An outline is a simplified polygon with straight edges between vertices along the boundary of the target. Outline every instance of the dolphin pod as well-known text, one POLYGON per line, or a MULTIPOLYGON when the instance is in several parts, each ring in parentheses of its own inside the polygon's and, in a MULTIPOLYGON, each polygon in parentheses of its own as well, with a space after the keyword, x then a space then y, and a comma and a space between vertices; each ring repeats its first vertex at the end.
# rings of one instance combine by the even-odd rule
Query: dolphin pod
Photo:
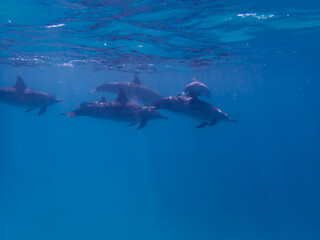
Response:
POLYGON ((98 102, 90 102, 81 104, 78 109, 71 112, 63 113, 70 118, 77 116, 88 116, 96 118, 108 119, 111 120, 129 122, 129 126, 132 126, 138 123, 140 123, 137 129, 138 130, 142 128, 146 125, 149 120, 158 119, 168 119, 165 117, 161 116, 159 112, 152 108, 145 106, 129 101, 122 89, 119 90, 118 98, 115 100, 108 103, 104 97, 98 102))
POLYGON ((102 91, 106 91, 118 94, 120 89, 122 89, 126 96, 135 101, 144 104, 151 104, 159 100, 163 97, 157 92, 156 91, 145 86, 141 84, 139 77, 135 74, 134 80, 131 82, 112 82, 101 85, 91 91, 91 93, 102 91))
MULTIPOLYGON (((79 105, 77 109, 73 111, 59 114, 57 115, 66 115, 70 118, 77 116, 85 116, 124 122, 128 122, 130 127, 139 123, 137 130, 141 129, 146 126, 148 121, 156 119, 167 119, 158 112, 158 109, 163 109, 192 118, 201 122, 196 128, 215 125, 220 121, 224 121, 237 122, 219 109, 212 105, 197 98, 202 95, 210 97, 210 91, 207 86, 193 78, 193 82, 187 85, 181 94, 174 96, 164 97, 159 93, 154 90, 142 85, 136 73, 133 82, 112 82, 101 85, 91 91, 92 93, 100 91, 106 91, 119 94, 116 100, 107 102, 103 96, 100 101, 94 102, 87 102, 79 105), (138 104, 143 102, 145 105, 138 104)), ((36 108, 40 108, 38 115, 42 115, 46 110, 48 106, 62 100, 50 94, 29 89, 24 83, 21 77, 18 76, 16 83, 13 87, 8 87, 0 88, 0 102, 21 107, 27 108, 25 112, 28 112, 36 108)))

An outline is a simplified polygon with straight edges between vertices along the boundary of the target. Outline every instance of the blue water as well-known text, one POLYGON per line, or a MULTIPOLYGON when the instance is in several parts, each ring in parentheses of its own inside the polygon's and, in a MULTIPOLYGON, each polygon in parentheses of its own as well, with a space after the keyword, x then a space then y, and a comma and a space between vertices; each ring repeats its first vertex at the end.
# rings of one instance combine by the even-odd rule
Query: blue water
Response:
POLYGON ((22 77, 29 88, 50 93, 65 100, 48 107, 47 113, 39 117, 35 111, 26 113, 24 109, 0 103, 0 240, 108 239, 112 240, 133 239, 145 240, 230 239, 260 240, 297 239, 320 240, 320 126, 320 64, 320 3, 316 1, 150 1, 1 0, 0 8, 0 87, 13 86, 18 75, 22 77), (104 95, 109 102, 117 97, 111 93, 89 93, 97 86, 110 81, 131 81, 137 72, 142 83, 166 96, 176 96, 194 76, 210 88, 212 99, 201 98, 224 111, 239 123, 222 122, 212 127, 196 129, 197 121, 161 109, 161 114, 170 119, 150 121, 140 132, 124 123, 84 117, 69 118, 55 114, 70 111, 80 103, 97 100, 104 95))

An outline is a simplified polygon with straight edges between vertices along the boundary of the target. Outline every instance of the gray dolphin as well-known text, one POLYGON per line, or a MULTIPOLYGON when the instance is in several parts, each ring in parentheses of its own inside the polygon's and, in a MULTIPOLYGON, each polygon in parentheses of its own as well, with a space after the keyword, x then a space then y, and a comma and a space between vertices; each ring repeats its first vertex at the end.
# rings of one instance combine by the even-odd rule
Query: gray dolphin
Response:
POLYGON ((142 85, 137 75, 135 75, 134 80, 131 82, 112 82, 101 85, 91 91, 91 93, 102 91, 107 91, 111 92, 116 93, 118 94, 120 89, 122 89, 127 97, 132 100, 142 104, 151 104, 158 100, 162 98, 162 97, 159 93, 154 90, 142 85))
POLYGON ((16 106, 28 108, 25 112, 28 112, 36 108, 40 108, 38 115, 42 115, 46 110, 47 106, 63 100, 58 99, 54 96, 46 93, 33 90, 27 88, 23 81, 18 75, 16 83, 13 87, 8 87, 0 88, 0 102, 16 106))
POLYGON ((90 116, 90 117, 106 119, 117 121, 130 122, 129 126, 132 126, 138 123, 140 123, 137 129, 138 130, 142 128, 146 125, 149 120, 158 119, 167 119, 166 117, 162 117, 159 112, 154 109, 129 101, 122 89, 120 89, 117 99, 108 103, 103 96, 99 102, 90 102, 79 105, 79 109, 70 112, 59 114, 62 115, 66 115, 70 118, 77 116, 90 116))
POLYGON ((212 105, 198 99, 198 97, 194 95, 195 96, 185 96, 167 97, 163 98, 157 102, 153 105, 154 109, 165 109, 174 112, 178 114, 184 115, 203 122, 196 128, 201 128, 207 126, 207 125, 212 126, 216 124, 220 121, 226 121, 237 122, 237 121, 230 119, 227 114, 212 105))
POLYGON ((204 84, 200 82, 195 78, 192 78, 193 82, 191 83, 186 86, 181 94, 181 95, 185 95, 191 93, 198 96, 201 95, 208 96, 206 97, 210 98, 210 91, 208 87, 204 84))

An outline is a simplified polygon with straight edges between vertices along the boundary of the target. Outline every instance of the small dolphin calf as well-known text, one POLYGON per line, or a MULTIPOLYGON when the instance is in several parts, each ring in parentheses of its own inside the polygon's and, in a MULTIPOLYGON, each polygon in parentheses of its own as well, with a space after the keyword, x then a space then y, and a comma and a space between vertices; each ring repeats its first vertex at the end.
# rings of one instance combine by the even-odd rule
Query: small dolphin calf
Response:
POLYGON ((144 106, 129 101, 125 94, 123 90, 120 90, 118 97, 115 101, 107 102, 104 97, 98 102, 90 102, 81 104, 78 109, 64 114, 71 118, 75 116, 88 116, 96 118, 109 119, 109 120, 129 122, 129 126, 132 126, 140 122, 140 124, 137 129, 138 130, 142 128, 146 125, 149 120, 158 119, 167 119, 166 117, 162 117, 159 112, 149 107, 144 106))
POLYGON ((119 90, 122 89, 127 97, 139 103, 144 104, 151 104, 158 100, 162 98, 162 96, 157 92, 141 84, 141 83, 137 75, 135 75, 134 80, 131 82, 112 82, 101 85, 91 91, 92 93, 100 91, 107 91, 115 93, 119 93, 119 90))
POLYGON ((199 96, 199 95, 203 95, 208 97, 209 99, 210 97, 210 91, 208 87, 204 84, 198 81, 197 79, 193 78, 192 78, 193 80, 194 81, 186 86, 181 94, 182 95, 191 94, 199 96))
POLYGON ((216 124, 220 121, 226 121, 237 122, 237 121, 230 119, 227 114, 223 112, 219 109, 203 101, 199 100, 197 96, 178 96, 174 97, 166 97, 160 100, 152 106, 156 109, 165 109, 174 112, 178 114, 184 115, 203 122, 196 128, 201 128, 207 126, 207 125, 212 126, 216 124))
POLYGON ((28 112, 36 108, 40 108, 38 115, 42 115, 46 110, 47 106, 63 100, 58 99, 54 96, 43 92, 40 92, 27 88, 23 81, 18 75, 16 83, 13 87, 8 87, 0 88, 0 102, 12 105, 28 108, 25 112, 28 112))

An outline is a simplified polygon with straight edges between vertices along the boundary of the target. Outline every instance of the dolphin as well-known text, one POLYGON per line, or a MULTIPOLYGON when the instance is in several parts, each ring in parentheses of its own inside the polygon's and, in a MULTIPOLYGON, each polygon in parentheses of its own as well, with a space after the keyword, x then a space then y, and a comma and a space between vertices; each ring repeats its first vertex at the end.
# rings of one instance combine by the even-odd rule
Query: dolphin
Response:
POLYGON ((132 126, 138 123, 140 123, 137 129, 138 130, 142 128, 146 125, 149 120, 158 119, 168 119, 165 117, 161 116, 159 112, 149 107, 145 106, 129 101, 122 89, 120 89, 117 99, 108 103, 103 96, 99 102, 91 102, 80 104, 78 109, 71 112, 63 113, 59 115, 66 115, 70 118, 77 116, 87 116, 97 118, 107 119, 117 121, 129 122, 130 124, 127 126, 132 126))
POLYGON ((190 96, 177 96, 173 97, 173 96, 163 98, 151 106, 152 108, 157 109, 164 109, 183 115, 190 117, 197 120, 201 121, 201 124, 196 127, 201 128, 209 125, 210 126, 216 125, 220 121, 225 121, 238 122, 233 120, 228 117, 226 113, 222 112, 221 110, 210 104, 200 100, 196 95, 190 96))
POLYGON ((13 87, 8 87, 0 88, 0 102, 21 107, 27 108, 28 109, 24 112, 28 112, 36 108, 40 108, 38 115, 42 115, 46 110, 47 106, 63 100, 59 99, 54 96, 46 93, 33 90, 27 88, 23 81, 18 75, 16 83, 13 87))
POLYGON ((136 102, 143 104, 151 104, 158 100, 162 98, 162 96, 158 92, 143 85, 141 83, 138 76, 136 74, 132 82, 112 82, 101 85, 91 91, 91 93, 102 91, 107 91, 115 93, 119 93, 119 90, 122 89, 127 97, 131 99, 136 102))
POLYGON ((192 78, 193 82, 189 84, 186 86, 181 94, 181 95, 185 95, 190 93, 198 96, 201 95, 203 95, 209 98, 210 100, 210 91, 208 87, 204 84, 200 82, 195 78, 192 78))

